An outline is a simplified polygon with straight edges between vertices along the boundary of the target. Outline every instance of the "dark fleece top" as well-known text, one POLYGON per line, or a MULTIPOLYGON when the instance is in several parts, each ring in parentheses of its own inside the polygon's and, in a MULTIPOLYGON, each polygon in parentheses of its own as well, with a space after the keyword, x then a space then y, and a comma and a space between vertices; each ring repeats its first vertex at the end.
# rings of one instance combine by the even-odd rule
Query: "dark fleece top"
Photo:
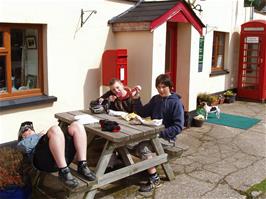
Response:
POLYGON ((184 110, 183 105, 180 99, 181 97, 178 95, 174 93, 173 92, 170 96, 166 97, 161 97, 160 95, 156 95, 152 97, 150 101, 145 105, 143 106, 140 99, 134 100, 133 107, 136 113, 142 117, 151 117, 151 119, 163 119, 163 123, 165 126, 165 130, 160 133, 160 137, 161 137, 167 140, 175 140, 177 134, 181 133, 181 132, 184 126, 184 110))

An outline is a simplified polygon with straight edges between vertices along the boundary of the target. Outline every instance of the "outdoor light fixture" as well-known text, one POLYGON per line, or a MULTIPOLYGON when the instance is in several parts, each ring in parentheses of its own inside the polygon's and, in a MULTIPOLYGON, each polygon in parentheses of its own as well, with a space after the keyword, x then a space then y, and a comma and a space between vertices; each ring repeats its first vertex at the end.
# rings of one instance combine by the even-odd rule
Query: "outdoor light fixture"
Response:
POLYGON ((200 4, 195 4, 197 5, 191 4, 192 9, 194 9, 200 12, 201 13, 203 11, 200 4))
POLYGON ((95 14, 98 12, 95 10, 85 10, 85 12, 82 8, 81 10, 81 27, 82 27, 93 13, 95 14), (89 14, 84 20, 84 15, 87 11, 89 14))

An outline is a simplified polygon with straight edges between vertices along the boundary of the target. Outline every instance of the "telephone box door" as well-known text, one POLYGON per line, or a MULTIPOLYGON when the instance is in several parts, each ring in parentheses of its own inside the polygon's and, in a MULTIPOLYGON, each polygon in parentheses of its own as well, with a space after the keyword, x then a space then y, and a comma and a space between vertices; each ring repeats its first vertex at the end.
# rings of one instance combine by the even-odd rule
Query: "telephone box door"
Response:
POLYGON ((264 61, 263 56, 265 53, 264 39, 262 35, 254 34, 247 34, 243 33, 240 38, 240 55, 239 66, 238 89, 238 96, 241 97, 257 100, 261 98, 260 94, 261 94, 263 79, 264 67, 264 61))

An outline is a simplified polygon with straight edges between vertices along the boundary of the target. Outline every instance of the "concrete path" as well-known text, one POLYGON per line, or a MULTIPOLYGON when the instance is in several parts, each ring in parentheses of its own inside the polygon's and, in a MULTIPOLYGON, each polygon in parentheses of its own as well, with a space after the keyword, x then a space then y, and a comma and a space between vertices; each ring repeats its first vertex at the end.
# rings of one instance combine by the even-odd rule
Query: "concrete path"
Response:
POLYGON ((222 112, 252 117, 263 120, 248 130, 244 130, 205 123, 201 128, 192 127, 186 130, 177 138, 177 146, 188 148, 180 158, 171 161, 171 165, 176 175, 175 181, 164 181, 161 187, 157 189, 150 195, 143 196, 136 192, 138 186, 134 185, 125 188, 124 193, 122 189, 119 194, 111 193, 101 198, 143 198, 166 199, 225 199, 229 198, 240 199, 247 197, 242 193, 253 185, 260 182, 266 178, 266 104, 242 102, 236 102, 232 104, 225 104, 220 106, 222 112))

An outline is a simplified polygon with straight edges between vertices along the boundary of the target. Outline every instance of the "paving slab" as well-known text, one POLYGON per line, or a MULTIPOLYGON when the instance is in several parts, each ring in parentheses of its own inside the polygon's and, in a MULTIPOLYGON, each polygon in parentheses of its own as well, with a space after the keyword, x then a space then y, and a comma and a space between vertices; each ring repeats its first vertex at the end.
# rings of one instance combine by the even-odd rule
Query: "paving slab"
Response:
MULTIPOLYGON (((206 123, 200 128, 193 127, 185 130, 177 138, 176 145, 181 146, 186 148, 181 157, 176 159, 171 159, 170 164, 176 176, 175 180, 170 182, 162 180, 162 186, 151 193, 147 195, 142 195, 137 193, 138 178, 131 182, 135 189, 125 188, 125 194, 122 189, 117 193, 107 194, 104 199, 130 198, 143 199, 141 198, 154 199, 242 199, 247 198, 243 193, 251 186, 260 182, 266 178, 266 104, 264 104, 238 101, 232 104, 225 104, 220 106, 222 112, 257 118, 263 120, 249 129, 245 130, 212 124, 206 123)), ((266 194, 262 194, 257 198, 266 199, 266 194)))

